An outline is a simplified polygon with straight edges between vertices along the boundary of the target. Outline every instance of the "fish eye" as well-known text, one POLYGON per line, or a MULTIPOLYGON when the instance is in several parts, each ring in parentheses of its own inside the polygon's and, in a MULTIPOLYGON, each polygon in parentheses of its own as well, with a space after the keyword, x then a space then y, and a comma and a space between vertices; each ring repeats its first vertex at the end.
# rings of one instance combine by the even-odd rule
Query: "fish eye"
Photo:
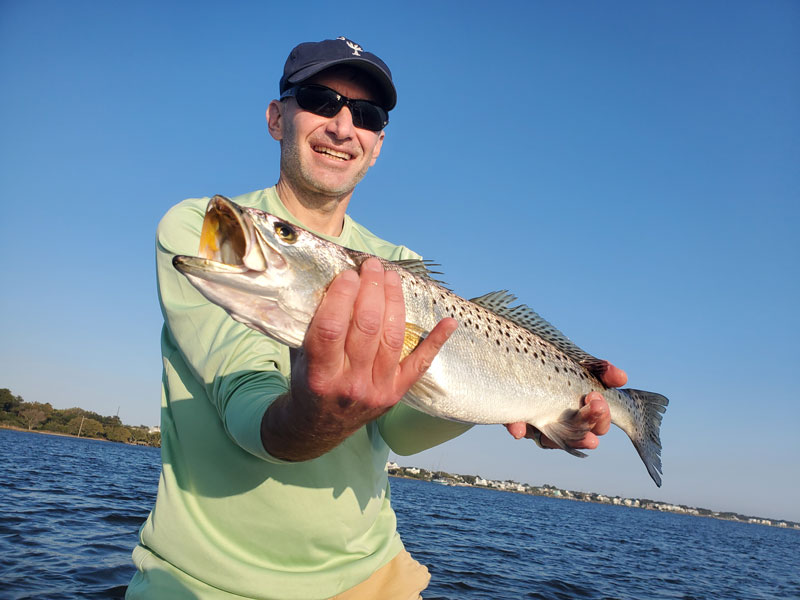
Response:
POLYGON ((290 244, 294 244, 297 239, 297 233, 292 227, 285 223, 277 222, 279 223, 275 223, 274 228, 276 235, 283 241, 290 244))

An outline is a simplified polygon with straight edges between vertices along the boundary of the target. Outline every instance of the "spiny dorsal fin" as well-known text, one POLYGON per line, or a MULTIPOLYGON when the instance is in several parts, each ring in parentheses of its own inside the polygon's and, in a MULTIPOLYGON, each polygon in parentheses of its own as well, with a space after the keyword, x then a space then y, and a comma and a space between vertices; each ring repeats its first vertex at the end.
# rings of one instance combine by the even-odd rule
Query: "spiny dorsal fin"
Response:
POLYGON ((491 311, 500 316, 509 320, 540 337, 560 350, 569 357, 582 365, 599 378, 605 370, 608 363, 587 353, 577 346, 555 327, 539 315, 531 308, 523 304, 512 307, 511 303, 516 301, 517 297, 506 290, 499 290, 470 300, 470 301, 491 311))
MULTIPOLYGON (((431 270, 431 267, 439 267, 439 264, 426 259, 411 259, 389 260, 378 257, 386 268, 392 268, 396 270, 402 269, 412 274, 421 278, 430 280, 446 288, 447 285, 432 275, 442 275, 442 272, 431 270)), ((347 248, 346 249, 354 264, 358 267, 370 257, 375 257, 375 255, 347 248)))
POLYGON ((388 261, 393 264, 420 277, 436 280, 431 276, 434 274, 441 274, 441 272, 431 270, 430 267, 438 267, 440 265, 429 260, 421 259, 401 259, 403 260, 388 261))

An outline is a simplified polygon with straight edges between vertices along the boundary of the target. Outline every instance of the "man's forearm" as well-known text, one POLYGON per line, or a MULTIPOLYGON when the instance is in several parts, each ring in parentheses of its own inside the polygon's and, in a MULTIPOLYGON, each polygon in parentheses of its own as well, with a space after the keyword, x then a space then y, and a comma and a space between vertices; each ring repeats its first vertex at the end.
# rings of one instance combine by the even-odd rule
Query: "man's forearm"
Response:
POLYGON ((325 414, 312 404, 295 400, 288 392, 278 397, 265 412, 261 425, 261 438, 263 446, 269 454, 278 459, 294 462, 309 460, 323 455, 337 446, 358 429, 352 425, 330 413, 325 414))

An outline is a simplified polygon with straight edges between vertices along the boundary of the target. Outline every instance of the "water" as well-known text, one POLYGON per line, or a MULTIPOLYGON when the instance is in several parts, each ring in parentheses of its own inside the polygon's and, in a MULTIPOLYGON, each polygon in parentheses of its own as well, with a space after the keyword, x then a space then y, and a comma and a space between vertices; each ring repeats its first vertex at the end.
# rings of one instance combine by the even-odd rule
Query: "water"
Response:
POLYGON ((138 529, 146 518, 154 501, 160 469, 160 452, 158 448, 125 445, 94 440, 0 430, 0 592, 0 598, 121 598, 134 570, 130 554, 137 540, 138 529))
POLYGON ((393 503, 398 514, 399 528, 408 550, 431 570, 434 581, 426 598, 509 600, 513 598, 558 599, 755 599, 800 598, 800 532, 796 531, 610 505, 586 503, 473 488, 444 486, 409 480, 398 486, 393 479, 393 503))
MULTIPOLYGON (((392 479, 392 500, 398 515, 399 529, 409 551, 432 571, 433 579, 425 599, 471 600, 564 599, 800 599, 800 531, 604 505, 575 502, 472 488, 450 487, 411 480, 392 479)), ((134 571, 129 554, 136 542, 138 529, 154 503, 160 464, 158 449, 71 438, 0 430, 0 599, 45 598, 120 598, 134 571)))

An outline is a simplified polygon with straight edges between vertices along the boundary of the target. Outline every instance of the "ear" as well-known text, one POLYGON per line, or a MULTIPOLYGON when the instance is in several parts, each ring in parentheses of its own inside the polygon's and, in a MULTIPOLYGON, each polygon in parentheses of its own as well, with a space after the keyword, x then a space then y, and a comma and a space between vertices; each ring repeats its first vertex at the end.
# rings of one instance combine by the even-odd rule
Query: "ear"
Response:
POLYGON ((284 114, 283 116, 284 105, 280 102, 276 100, 272 100, 268 106, 266 113, 266 119, 268 126, 269 133, 275 140, 280 141, 283 136, 282 127, 284 114))
POLYGON ((370 163, 370 167, 374 166, 375 163, 380 153, 385 135, 385 131, 382 130, 380 133, 373 150, 372 159, 370 163))

